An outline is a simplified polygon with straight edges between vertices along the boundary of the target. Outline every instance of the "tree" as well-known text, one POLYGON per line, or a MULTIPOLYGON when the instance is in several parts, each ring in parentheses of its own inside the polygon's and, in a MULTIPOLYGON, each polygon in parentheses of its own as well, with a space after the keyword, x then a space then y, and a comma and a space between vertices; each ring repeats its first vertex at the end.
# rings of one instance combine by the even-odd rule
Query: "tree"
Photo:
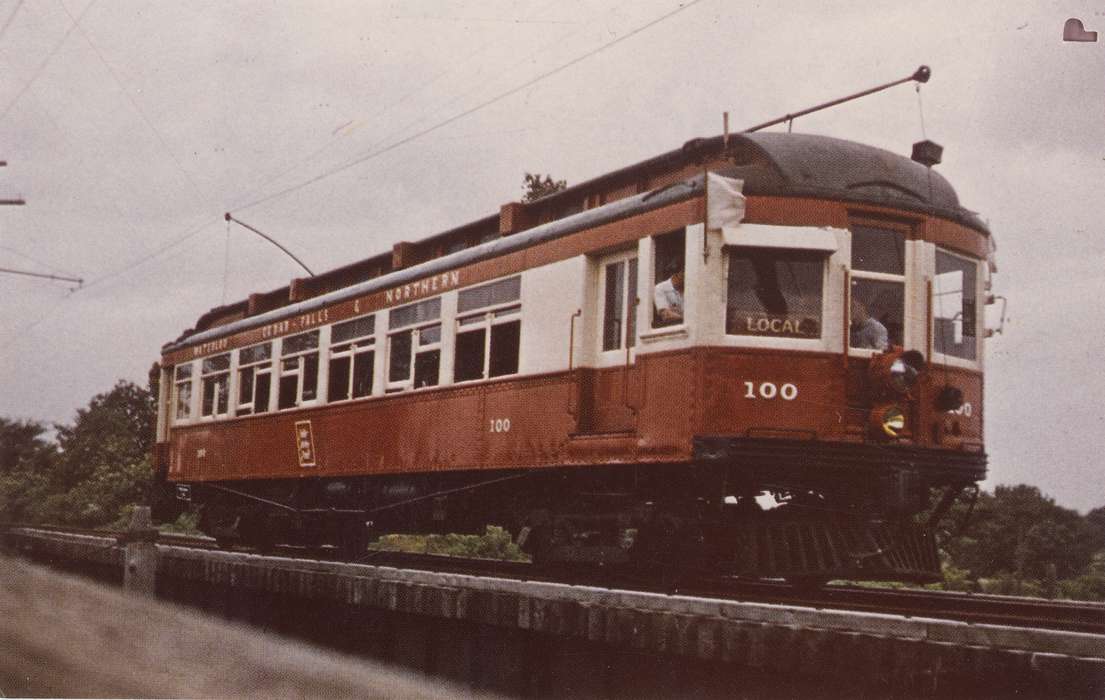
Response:
POLYGON ((538 174, 526 172, 524 176, 524 183, 523 187, 525 191, 522 202, 529 203, 563 190, 567 187, 565 180, 554 181, 549 174, 542 176, 538 174))
POLYGON ((57 438, 60 450, 51 485, 52 495, 41 504, 41 518, 56 522, 95 526, 108 524, 117 519, 124 507, 144 501, 149 484, 151 468, 148 456, 152 445, 155 405, 149 391, 127 381, 119 381, 111 391, 95 396, 86 408, 78 409, 76 421, 70 426, 58 426, 57 438))
POLYGON ((981 494, 966 535, 948 544, 947 549, 955 565, 969 570, 974 577, 989 577, 1004 573, 1020 578, 1046 579, 1052 565, 1058 577, 1065 578, 1076 575, 1088 566, 1095 550, 1094 531, 1090 524, 1075 511, 1058 506, 1035 487, 1021 484, 1016 486, 997 486, 993 495, 981 494))
POLYGON ((12 522, 29 520, 35 504, 45 497, 57 456, 56 446, 44 438, 47 429, 43 424, 33 421, 0 419, 0 520, 12 522))

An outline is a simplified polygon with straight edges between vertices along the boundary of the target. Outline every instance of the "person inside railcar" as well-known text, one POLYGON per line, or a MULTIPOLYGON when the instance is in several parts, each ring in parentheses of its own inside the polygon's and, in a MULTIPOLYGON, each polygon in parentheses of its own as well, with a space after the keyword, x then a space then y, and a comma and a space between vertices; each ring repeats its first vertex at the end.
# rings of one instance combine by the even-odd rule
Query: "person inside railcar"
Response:
POLYGON ((851 324, 850 343, 852 347, 885 350, 889 347, 889 335, 886 326, 877 319, 870 313, 868 304, 857 296, 853 296, 851 307, 851 324))
POLYGON ((654 287, 654 302, 656 318, 655 326, 673 325, 683 322, 684 300, 683 296, 684 284, 684 273, 681 267, 673 261, 666 270, 668 277, 654 287))

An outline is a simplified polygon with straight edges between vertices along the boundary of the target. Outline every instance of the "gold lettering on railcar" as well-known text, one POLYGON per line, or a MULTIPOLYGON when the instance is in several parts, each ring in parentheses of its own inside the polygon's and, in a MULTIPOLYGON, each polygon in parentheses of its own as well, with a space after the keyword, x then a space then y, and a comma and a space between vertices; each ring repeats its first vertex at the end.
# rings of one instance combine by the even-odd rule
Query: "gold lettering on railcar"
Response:
POLYGON ((745 330, 746 334, 763 335, 777 335, 803 337, 816 337, 819 332, 818 322, 811 318, 802 318, 758 317, 746 316, 745 330))
POLYGON ((312 426, 310 420, 299 421, 294 424, 296 435, 297 448, 299 467, 312 467, 316 465, 312 426))
POLYGON ((203 343, 192 347, 192 357, 195 358, 209 354, 222 351, 228 349, 230 340, 229 338, 222 338, 203 343))
POLYGON ((329 309, 322 309, 284 320, 275 322, 260 328, 260 335, 263 340, 296 332, 307 330, 329 321, 329 309))
POLYGON ((460 271, 450 271, 385 291, 385 303, 390 303, 412 299, 416 299, 454 288, 460 285, 460 271))

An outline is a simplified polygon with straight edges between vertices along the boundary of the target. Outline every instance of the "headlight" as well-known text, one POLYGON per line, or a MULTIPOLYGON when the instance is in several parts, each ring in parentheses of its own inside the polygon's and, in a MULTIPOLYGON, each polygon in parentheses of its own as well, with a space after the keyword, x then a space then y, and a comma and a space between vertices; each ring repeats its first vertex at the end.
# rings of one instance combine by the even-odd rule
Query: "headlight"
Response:
POLYGON ((906 418, 902 409, 895 405, 875 406, 871 413, 870 420, 872 428, 891 438, 898 438, 906 427, 906 418))
POLYGON ((889 353, 873 358, 869 370, 876 386, 880 386, 900 394, 907 394, 916 383, 925 365, 923 354, 915 350, 896 353, 889 353))

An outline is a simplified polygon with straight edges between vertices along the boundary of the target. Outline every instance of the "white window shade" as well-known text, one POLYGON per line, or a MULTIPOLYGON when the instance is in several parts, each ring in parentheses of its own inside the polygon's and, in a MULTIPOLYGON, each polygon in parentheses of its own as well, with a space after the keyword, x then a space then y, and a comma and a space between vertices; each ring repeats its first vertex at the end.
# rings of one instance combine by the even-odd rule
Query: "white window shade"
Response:
POLYGON ((743 224, 735 226, 722 226, 724 244, 731 246, 791 249, 822 251, 829 255, 838 250, 838 234, 841 230, 828 227, 807 227, 752 224, 743 224))

